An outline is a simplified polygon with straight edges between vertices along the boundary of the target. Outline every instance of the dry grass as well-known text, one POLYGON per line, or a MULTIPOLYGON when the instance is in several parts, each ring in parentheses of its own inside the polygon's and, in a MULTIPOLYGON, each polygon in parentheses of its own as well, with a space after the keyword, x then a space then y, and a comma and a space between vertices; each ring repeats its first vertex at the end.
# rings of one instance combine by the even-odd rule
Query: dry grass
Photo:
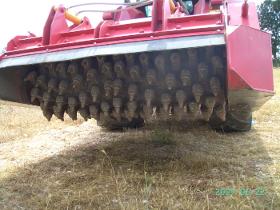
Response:
POLYGON ((69 118, 65 118, 65 123, 61 123, 61 120, 55 119, 49 122, 44 118, 42 118, 42 114, 40 108, 37 107, 21 106, 17 104, 11 104, 0 100, 0 143, 21 139, 24 137, 30 137, 35 134, 44 130, 56 128, 62 128, 66 125, 76 125, 81 123, 81 120, 74 122, 69 118))
MULTIPOLYGON (((278 94, 253 115, 255 123, 253 130, 247 133, 239 133, 225 134, 217 133, 204 126, 197 128, 180 129, 173 126, 159 128, 155 131, 148 130, 128 131, 124 133, 108 133, 99 129, 93 121, 82 124, 78 123, 74 124, 67 120, 64 124, 54 120, 50 124, 41 119, 38 110, 31 108, 21 108, 3 105, 0 106, 1 131, 0 138, 3 143, 0 146, 0 209, 280 209, 280 144, 279 140, 280 132, 280 94, 278 94), (223 188, 236 190, 233 194, 225 196, 217 195, 217 189, 223 188), (252 189, 252 195, 240 195, 242 189, 252 189), (259 196, 255 195, 257 187, 265 190, 264 195, 259 196), (26 138, 22 139, 25 134, 26 138)), ((280 91, 280 70, 275 70, 276 90, 280 91)))

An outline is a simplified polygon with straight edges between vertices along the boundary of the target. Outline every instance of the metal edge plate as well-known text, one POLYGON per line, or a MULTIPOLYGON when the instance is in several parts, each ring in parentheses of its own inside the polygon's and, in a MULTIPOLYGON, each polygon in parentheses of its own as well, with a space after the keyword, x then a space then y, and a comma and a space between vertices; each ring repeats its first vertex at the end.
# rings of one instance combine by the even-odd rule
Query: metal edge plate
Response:
POLYGON ((120 44, 116 44, 100 46, 94 46, 90 47, 53 52, 39 53, 37 54, 3 59, 0 63, 0 69, 8 67, 44 63, 64 61, 84 58, 88 57, 104 55, 121 54, 135 53, 151 51, 155 51, 168 50, 188 48, 209 46, 218 45, 225 45, 225 38, 223 34, 214 34, 216 35, 211 35, 195 36, 179 38, 174 38, 155 40, 128 43, 120 44))

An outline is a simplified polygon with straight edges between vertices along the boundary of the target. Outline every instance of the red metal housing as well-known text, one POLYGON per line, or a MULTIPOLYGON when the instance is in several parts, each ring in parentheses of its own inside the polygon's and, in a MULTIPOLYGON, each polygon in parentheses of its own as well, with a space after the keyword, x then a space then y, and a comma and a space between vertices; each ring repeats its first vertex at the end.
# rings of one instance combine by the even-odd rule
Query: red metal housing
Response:
POLYGON ((111 47, 110 53, 122 54, 130 52, 150 51, 181 48, 215 45, 226 45, 228 65, 227 75, 228 81, 228 95, 229 105, 242 101, 251 104, 252 109, 256 109, 266 100, 265 96, 273 95, 273 86, 272 63, 270 35, 264 32, 260 31, 256 8, 253 2, 234 0, 213 0, 209 1, 199 0, 195 6, 193 15, 187 15, 177 10, 173 15, 170 10, 169 0, 154 0, 152 4, 152 16, 150 17, 142 11, 125 7, 114 12, 104 13, 103 19, 96 27, 92 27, 89 19, 85 17, 80 25, 69 25, 65 17, 65 9, 62 5, 56 9, 52 8, 44 28, 42 37, 37 37, 32 34, 28 36, 17 36, 8 43, 5 53, 0 56, 0 68, 63 60, 76 59, 89 56, 104 55, 109 53, 107 46, 111 47), (63 56, 57 56, 56 52, 64 52, 63 56), (82 49, 89 49, 86 54, 82 49), (161 46, 164 42, 167 46, 161 46), (174 46, 171 45, 174 39, 174 46), (245 91, 245 95, 240 93, 245 91))

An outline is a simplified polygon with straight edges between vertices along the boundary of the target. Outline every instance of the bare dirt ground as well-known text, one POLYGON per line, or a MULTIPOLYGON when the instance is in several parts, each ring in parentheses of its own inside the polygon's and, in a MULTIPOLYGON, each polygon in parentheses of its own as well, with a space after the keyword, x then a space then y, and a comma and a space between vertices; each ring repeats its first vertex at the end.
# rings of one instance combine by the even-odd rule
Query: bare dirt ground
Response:
POLYGON ((57 120, 53 120, 49 123, 41 117, 40 110, 34 107, 21 107, 0 102, 0 209, 280 209, 280 76, 280 68, 275 73, 275 83, 278 93, 258 111, 254 113, 254 123, 252 131, 245 133, 234 133, 228 134, 218 133, 209 129, 206 125, 186 128, 171 125, 153 129, 129 130, 125 132, 106 132, 98 127, 94 121, 82 122, 83 121, 71 122, 69 118, 63 123, 57 120))

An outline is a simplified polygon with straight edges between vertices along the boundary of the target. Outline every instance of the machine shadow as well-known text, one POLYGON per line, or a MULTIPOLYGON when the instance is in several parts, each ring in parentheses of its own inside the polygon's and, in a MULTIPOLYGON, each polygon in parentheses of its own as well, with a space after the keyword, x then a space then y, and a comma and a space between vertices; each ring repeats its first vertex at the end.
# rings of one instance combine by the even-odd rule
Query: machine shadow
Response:
POLYGON ((2 209, 16 208, 18 206, 29 209, 41 209, 47 207, 53 209, 70 207, 71 208, 82 207, 82 209, 95 208, 119 208, 115 200, 126 200, 126 207, 138 206, 143 204, 141 200, 145 197, 146 189, 150 190, 149 198, 152 206, 162 207, 162 204, 157 204, 159 197, 177 200, 184 206, 184 201, 177 197, 180 192, 183 197, 191 196, 196 202, 200 203, 202 194, 207 194, 214 207, 221 202, 230 202, 228 196, 217 195, 217 189, 226 189, 231 188, 238 191, 230 197, 233 201, 240 199, 252 207, 270 207, 272 200, 279 201, 274 192, 275 188, 273 180, 269 170, 272 161, 256 129, 246 133, 235 133, 227 134, 217 133, 202 125, 202 128, 185 131, 181 129, 159 130, 155 132, 147 130, 133 131, 128 131, 124 134, 120 133, 113 133, 104 136, 102 143, 88 143, 30 165, 16 171, 10 176, 1 180, 0 187, 5 190, 0 193, 2 209), (251 194, 243 197, 239 194, 242 189, 251 190, 251 194), (260 196, 255 195, 256 189, 263 188, 265 192, 260 196), (187 188, 188 192, 181 192, 177 189, 183 186, 187 188))

